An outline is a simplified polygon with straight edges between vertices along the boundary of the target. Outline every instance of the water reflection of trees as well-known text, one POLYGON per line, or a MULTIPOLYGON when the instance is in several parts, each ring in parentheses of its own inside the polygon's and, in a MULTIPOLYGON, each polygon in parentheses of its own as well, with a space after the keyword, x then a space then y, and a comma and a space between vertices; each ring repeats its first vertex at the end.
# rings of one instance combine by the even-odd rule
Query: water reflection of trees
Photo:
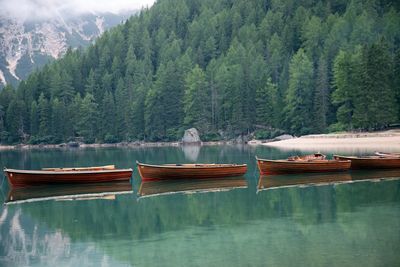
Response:
MULTIPOLYGON (((308 240, 312 227, 324 227, 323 225, 334 225, 338 228, 332 233, 332 229, 328 228, 327 237, 337 241, 337 237, 331 235, 337 233, 350 240, 355 240, 367 232, 372 240, 379 239, 378 233, 370 232, 371 223, 376 223, 374 218, 365 217, 360 229, 348 222, 350 214, 359 212, 364 208, 400 202, 400 182, 394 180, 379 183, 367 182, 355 184, 330 185, 317 187, 296 187, 279 190, 263 191, 256 194, 249 189, 199 194, 184 194, 150 197, 137 201, 133 195, 121 195, 114 201, 104 201, 100 200, 61 202, 52 201, 44 202, 39 205, 34 203, 4 209, 0 217, 7 216, 11 227, 1 226, 1 236, 0 243, 8 258, 18 260, 23 266, 26 262, 23 254, 34 256, 41 255, 57 259, 68 254, 71 244, 82 243, 98 244, 105 253, 119 261, 133 263, 139 259, 134 251, 141 250, 137 247, 119 249, 126 252, 128 250, 134 253, 123 253, 105 241, 118 242, 125 240, 143 242, 145 248, 149 240, 162 236, 161 245, 166 236, 173 240, 191 229, 218 229, 232 236, 232 246, 239 245, 245 231, 251 231, 272 235, 265 227, 288 227, 288 231, 297 233, 296 242, 303 239, 308 240), (252 226, 261 223, 261 229, 252 226), (22 222, 22 218, 33 218, 22 222), (56 243, 58 247, 53 247, 56 243)), ((228 238, 222 235, 218 238, 228 238)), ((392 237, 389 243, 394 242, 392 237)), ((253 238, 257 238, 255 232, 253 238)), ((84 251, 78 253, 90 253, 84 251)))
MULTIPOLYGON (((398 230, 400 221, 398 207, 400 200, 400 181, 387 181, 378 183, 368 182, 350 184, 286 188, 256 193, 250 184, 248 189, 199 194, 181 194, 150 197, 137 201, 135 194, 118 196, 115 201, 98 200, 62 202, 51 201, 12 206, 0 210, 0 259, 15 259, 16 265, 27 265, 24 250, 31 257, 30 261, 38 261, 41 256, 63 261, 67 257, 75 256, 83 262, 90 261, 89 256, 92 250, 118 261, 151 266, 152 260, 168 258, 179 265, 186 261, 177 255, 195 255, 196 251, 214 253, 210 259, 210 264, 222 263, 228 259, 238 265, 247 265, 250 259, 260 265, 293 265, 293 258, 317 265, 330 265, 324 252, 330 249, 337 253, 355 250, 362 253, 359 249, 373 242, 365 259, 375 258, 394 266, 398 265, 393 251, 399 248, 398 230), (85 244, 79 252, 71 248, 77 244, 85 244), (260 250, 246 251, 246 245, 260 250), (388 219, 384 223, 377 216, 388 219), (288 248, 295 249, 288 254, 288 248)), ((18 166, 32 167, 94 165, 113 163, 120 167, 133 167, 135 160, 152 163, 183 163, 188 161, 180 147, 164 148, 147 148, 62 151, 34 151, 24 156, 18 166)), ((197 162, 249 163, 249 174, 256 170, 254 154, 269 158, 282 158, 288 156, 267 149, 244 146, 210 146, 201 148, 197 162)), ((5 158, 3 152, 0 161, 9 163, 20 160, 20 153, 9 153, 5 158)), ((253 176, 247 174, 247 178, 251 183, 253 176)))

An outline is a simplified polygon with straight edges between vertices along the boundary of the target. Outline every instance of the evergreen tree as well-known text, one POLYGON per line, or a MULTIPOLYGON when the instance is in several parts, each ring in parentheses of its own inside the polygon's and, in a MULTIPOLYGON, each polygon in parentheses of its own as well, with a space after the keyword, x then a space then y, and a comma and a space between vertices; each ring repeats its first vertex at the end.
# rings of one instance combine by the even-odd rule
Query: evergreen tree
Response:
POLYGON ((316 79, 316 83, 314 95, 313 108, 313 115, 314 113, 313 122, 313 132, 318 133, 325 132, 327 125, 327 117, 329 98, 329 86, 328 79, 327 75, 328 75, 327 65, 325 59, 321 57, 319 61, 316 79))
POLYGON ((8 130, 8 138, 7 142, 11 143, 24 141, 24 136, 25 138, 26 131, 24 128, 24 102, 18 99, 13 99, 9 105, 8 105, 6 121, 6 126, 8 130))
POLYGON ((256 107, 256 123, 263 126, 276 127, 277 125, 277 121, 279 118, 278 113, 279 115, 279 107, 275 104, 277 104, 277 91, 278 89, 276 84, 272 83, 271 77, 267 81, 266 85, 257 89, 256 97, 255 101, 256 107))
POLYGON ((63 103, 58 100, 58 98, 56 98, 51 101, 51 125, 53 140, 56 143, 60 143, 64 138, 64 122, 65 118, 64 117, 65 113, 63 103))
POLYGON ((39 132, 39 117, 38 106, 36 101, 33 101, 31 105, 30 118, 30 130, 31 136, 37 136, 39 132))
POLYGON ((360 83, 360 71, 361 59, 360 50, 352 54, 340 51, 334 62, 333 73, 334 78, 333 82, 335 90, 332 95, 333 104, 338 105, 337 114, 337 119, 339 124, 339 128, 344 128, 344 127, 352 129, 353 125, 354 101, 357 96, 357 92, 359 91, 360 83))
POLYGON ((396 94, 393 89, 391 80, 393 65, 385 42, 383 40, 370 46, 365 46, 362 51, 362 67, 360 92, 355 99, 355 107, 354 118, 357 123, 356 126, 363 128, 378 129, 396 121, 397 117, 397 111, 396 94))
POLYGON ((116 125, 115 121, 116 117, 115 106, 114 98, 111 92, 107 91, 104 95, 101 108, 100 107, 101 113, 101 125, 100 129, 102 134, 101 138, 106 142, 115 142, 117 141, 116 130, 115 125, 116 125))
POLYGON ((206 80, 205 72, 200 68, 197 64, 194 69, 188 74, 185 80, 184 112, 185 113, 184 124, 188 127, 194 127, 198 129, 202 133, 210 131, 211 125, 211 102, 209 89, 206 80))
POLYGON ((98 105, 95 101, 94 97, 88 92, 83 99, 80 105, 80 109, 79 113, 80 115, 78 123, 78 134, 83 137, 85 142, 91 143, 95 141, 95 137, 97 136, 97 129, 98 105))
POLYGON ((41 137, 45 137, 49 135, 50 133, 51 128, 50 119, 51 118, 50 107, 48 101, 45 97, 43 93, 41 93, 41 94, 38 101, 39 124, 39 134, 37 134, 41 137))
POLYGON ((3 124, 1 142, 24 141, 29 133, 33 142, 49 142, 52 137, 64 140, 83 138, 89 141, 104 141, 107 134, 109 140, 179 140, 185 128, 192 124, 202 129, 205 135, 221 132, 232 137, 252 132, 259 126, 268 125, 298 134, 330 130, 373 129, 383 128, 397 121, 400 115, 399 60, 400 35, 399 18, 399 6, 387 1, 332 1, 328 3, 307 1, 220 1, 199 1, 169 0, 158 2, 129 19, 125 23, 106 32, 85 50, 68 49, 66 55, 34 72, 15 89, 8 85, 0 90, 3 124), (63 119, 62 134, 60 138, 60 126, 56 122, 61 115, 63 119), (12 123, 7 118, 17 117, 17 121, 12 123))
POLYGON ((5 143, 7 140, 8 136, 7 136, 8 134, 5 129, 5 111, 4 111, 2 106, 0 104, 0 144, 3 143, 5 143))
POLYGON ((313 67, 311 62, 305 53, 303 49, 300 49, 293 57, 290 64, 290 69, 289 86, 286 97, 286 116, 285 120, 292 133, 301 134, 310 133, 312 126, 312 103, 313 81, 313 67))

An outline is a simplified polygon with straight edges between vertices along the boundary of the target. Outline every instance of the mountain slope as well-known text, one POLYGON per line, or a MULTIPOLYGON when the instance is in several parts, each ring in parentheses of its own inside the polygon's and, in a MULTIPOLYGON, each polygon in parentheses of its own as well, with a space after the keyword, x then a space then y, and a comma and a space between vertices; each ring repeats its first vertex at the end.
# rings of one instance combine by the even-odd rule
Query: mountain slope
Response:
POLYGON ((0 94, 0 139, 4 142, 58 142, 76 139, 88 142, 113 142, 135 140, 157 141, 164 140, 179 140, 185 128, 196 127, 204 140, 230 138, 255 132, 258 138, 270 138, 284 131, 298 135, 348 129, 375 129, 385 127, 399 119, 400 104, 400 9, 396 2, 384 0, 360 1, 325 0, 275 1, 253 0, 159 0, 150 9, 145 9, 122 24, 105 33, 86 49, 67 52, 65 56, 30 75, 15 91, 6 87, 0 94))
POLYGON ((0 87, 8 83, 15 85, 21 80, 26 78, 34 69, 42 67, 46 63, 53 59, 57 59, 64 55, 69 47, 75 48, 86 46, 91 43, 107 29, 119 24, 129 16, 131 12, 118 15, 109 13, 101 14, 92 14, 80 15, 76 17, 64 18, 60 16, 50 20, 44 21, 36 21, 28 22, 10 18, 0 17, 0 87))

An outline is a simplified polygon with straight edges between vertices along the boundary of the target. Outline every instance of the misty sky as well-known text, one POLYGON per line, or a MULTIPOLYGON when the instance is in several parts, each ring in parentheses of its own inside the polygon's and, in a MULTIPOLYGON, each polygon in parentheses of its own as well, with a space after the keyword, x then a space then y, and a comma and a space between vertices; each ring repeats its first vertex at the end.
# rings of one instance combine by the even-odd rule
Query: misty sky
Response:
POLYGON ((50 19, 56 16, 67 16, 93 12, 109 12, 116 13, 128 10, 139 9, 142 7, 151 6, 155 0, 0 0, 0 16, 11 18, 18 18, 24 20, 39 20, 50 19))

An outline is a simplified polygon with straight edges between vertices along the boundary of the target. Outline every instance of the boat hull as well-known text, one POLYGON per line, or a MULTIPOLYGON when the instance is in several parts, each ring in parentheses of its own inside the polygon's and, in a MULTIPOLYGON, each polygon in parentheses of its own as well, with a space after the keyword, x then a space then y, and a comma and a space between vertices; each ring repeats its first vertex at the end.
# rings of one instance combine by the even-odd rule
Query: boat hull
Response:
POLYGON ((87 183, 99 183, 106 182, 125 181, 129 181, 132 175, 132 169, 111 170, 93 171, 81 171, 71 172, 67 171, 63 172, 43 171, 31 171, 21 170, 5 169, 4 171, 6 175, 11 186, 19 187, 35 185, 54 184, 64 184, 87 183))
POLYGON ((261 175, 281 174, 302 173, 313 173, 330 172, 334 172, 345 171, 350 169, 351 161, 345 160, 329 160, 307 161, 298 161, 276 160, 271 160, 257 159, 258 167, 261 175))
POLYGON ((334 157, 341 160, 350 160, 351 162, 351 169, 385 169, 400 168, 400 157, 363 157, 365 158, 359 157, 353 157, 337 156, 335 155, 334 157))
POLYGON ((247 169, 247 165, 243 165, 223 164, 213 166, 211 165, 206 165, 209 167, 200 167, 200 165, 196 167, 175 166, 171 165, 168 166, 164 165, 151 165, 147 164, 137 163, 138 171, 143 181, 169 180, 176 179, 208 179, 228 177, 233 177, 242 176, 246 173, 247 169))

